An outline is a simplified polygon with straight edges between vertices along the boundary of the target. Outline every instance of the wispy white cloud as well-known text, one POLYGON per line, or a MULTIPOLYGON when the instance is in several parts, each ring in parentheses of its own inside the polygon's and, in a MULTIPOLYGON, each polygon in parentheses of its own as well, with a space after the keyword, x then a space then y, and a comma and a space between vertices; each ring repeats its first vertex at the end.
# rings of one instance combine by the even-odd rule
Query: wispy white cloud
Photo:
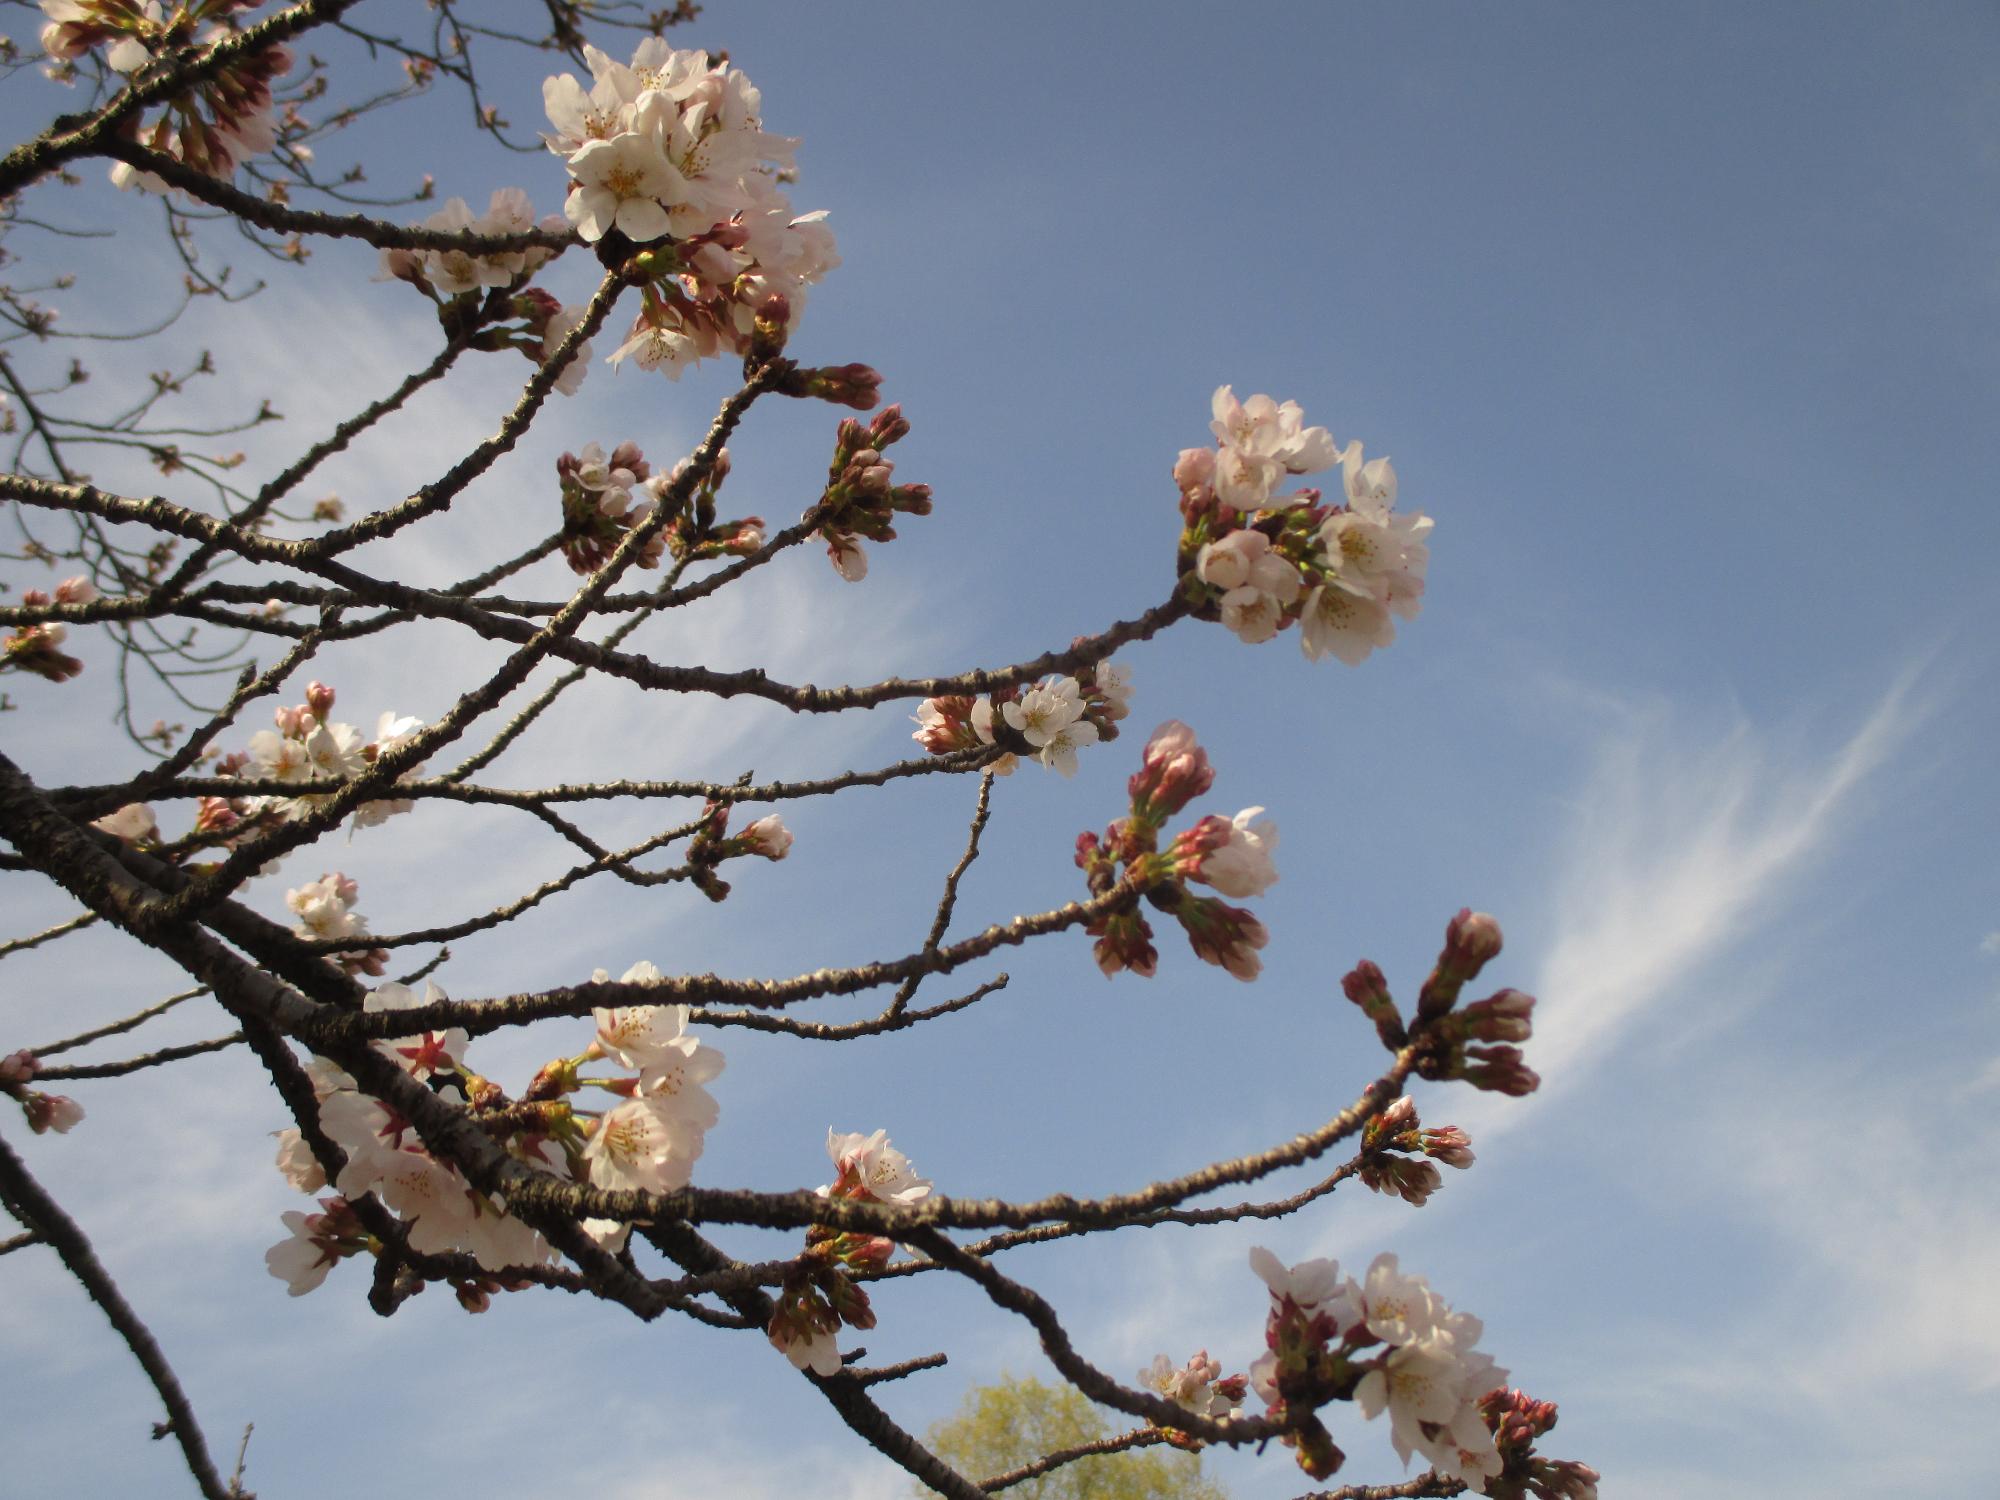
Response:
POLYGON ((1556 935, 1540 973, 1533 1060, 1551 1088, 1582 1075, 1584 1064, 1613 1047, 1632 1024, 1697 971, 1774 915, 1819 853, 1853 821, 1858 791, 1922 725, 1930 710, 1917 691, 1920 664, 1900 674, 1853 733, 1830 753, 1818 757, 1740 722, 1704 741, 1661 704, 1617 707, 1599 745, 1555 874, 1552 928, 1556 935))

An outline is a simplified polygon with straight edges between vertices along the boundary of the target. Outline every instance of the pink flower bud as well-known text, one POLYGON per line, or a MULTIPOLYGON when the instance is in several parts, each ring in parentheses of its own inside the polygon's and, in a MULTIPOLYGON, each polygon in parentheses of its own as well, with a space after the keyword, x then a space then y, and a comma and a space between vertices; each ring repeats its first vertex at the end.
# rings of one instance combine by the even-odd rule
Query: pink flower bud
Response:
POLYGON ((1156 973, 1158 958, 1151 927, 1143 914, 1134 909, 1101 917, 1086 927, 1086 933, 1098 939, 1093 946, 1093 955, 1101 971, 1108 978, 1125 969, 1143 977, 1151 977, 1156 973))
POLYGON ((0 1090, 9 1091, 32 1080, 38 1068, 38 1061, 34 1053, 27 1049, 21 1049, 0 1058, 0 1090))
POLYGON ((1516 1047, 1501 1045, 1489 1047, 1471 1047, 1466 1049, 1466 1061, 1458 1075, 1480 1090, 1498 1092, 1513 1097, 1523 1097, 1539 1088, 1539 1076, 1527 1066, 1516 1047))
POLYGON ((306 692, 306 705, 322 723, 326 722, 326 717, 334 705, 335 697, 334 689, 318 681, 314 681, 308 684, 306 692))
POLYGON ((1491 997, 1466 1007, 1456 1022, 1467 1039, 1488 1042, 1526 1042, 1532 1034, 1531 1014, 1536 1001, 1532 996, 1510 988, 1501 990, 1491 997))
POLYGON ((853 364, 800 371, 803 394, 862 411, 872 411, 879 401, 880 373, 865 364, 853 364))
POLYGON ((1375 1125, 1384 1136, 1392 1136, 1416 1127, 1419 1122, 1419 1116, 1413 1100, 1410 1096, 1404 1095, 1397 1098, 1376 1117, 1375 1125))
POLYGON ((1487 962, 1501 951, 1501 934, 1497 922, 1490 916, 1467 909, 1463 909, 1449 922, 1442 951, 1419 996, 1416 1019, 1419 1024, 1444 1015, 1452 1009, 1464 984, 1475 978, 1487 962))
POLYGON ((29 1127, 34 1134, 42 1134, 52 1130, 59 1134, 66 1133, 85 1116, 81 1106, 66 1096, 46 1094, 31 1090, 23 1090, 19 1095, 29 1127))
POLYGON ((1475 977, 1481 967, 1502 951, 1503 942, 1501 930, 1495 918, 1488 914, 1462 909, 1448 925, 1446 937, 1447 951, 1453 955, 1455 961, 1467 968, 1467 978, 1475 977))
POLYGON ((1407 1039, 1400 1014, 1388 989, 1383 971, 1373 961, 1364 959, 1341 980, 1343 992, 1374 1023, 1383 1045, 1392 1051, 1401 1048, 1407 1039))
POLYGON ((55 601, 61 604, 84 605, 94 602, 100 597, 98 589, 89 578, 80 575, 62 581, 55 590, 55 601))
POLYGON ((759 819, 746 827, 736 840, 746 852, 775 861, 784 860, 793 843, 793 835, 785 826, 780 816, 774 813, 759 819))
POLYGON ((889 446, 907 436, 912 426, 905 417, 900 404, 896 403, 885 408, 872 419, 867 429, 871 443, 878 450, 889 446))
POLYGON ((1156 825, 1183 809, 1191 800, 1207 792, 1213 784, 1214 772, 1190 727, 1171 719, 1156 730, 1145 748, 1141 769, 1127 782, 1134 818, 1156 825))
POLYGON ((1466 1132, 1455 1125, 1421 1132, 1422 1150, 1433 1159, 1456 1169, 1467 1169, 1476 1159, 1466 1132))
POLYGON ((1364 1185, 1379 1193, 1398 1196, 1413 1206, 1422 1206, 1442 1185, 1442 1179, 1436 1168, 1426 1161, 1413 1161, 1406 1158, 1393 1156, 1374 1159, 1363 1164, 1358 1174, 1364 1185))
POLYGON ((1185 494, 1212 485, 1217 452, 1212 448, 1189 448, 1181 451, 1174 466, 1173 477, 1178 488, 1185 494))
POLYGON ((1248 911, 1230 906, 1218 899, 1187 896, 1174 909, 1174 916, 1180 921, 1198 958, 1222 967, 1235 978, 1247 982, 1255 979, 1262 970, 1259 952, 1268 943, 1268 930, 1248 911))

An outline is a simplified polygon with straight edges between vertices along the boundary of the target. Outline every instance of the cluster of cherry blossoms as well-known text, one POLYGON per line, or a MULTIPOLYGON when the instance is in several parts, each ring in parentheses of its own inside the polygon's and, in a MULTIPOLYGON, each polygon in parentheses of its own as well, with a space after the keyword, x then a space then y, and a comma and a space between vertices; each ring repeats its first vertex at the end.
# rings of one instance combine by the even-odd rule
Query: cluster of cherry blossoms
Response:
POLYGON ((22 1107, 28 1126, 33 1133, 66 1133, 84 1117, 84 1110, 76 1101, 66 1096, 46 1093, 28 1087, 40 1067, 39 1060, 33 1052, 23 1049, 0 1057, 0 1093, 12 1098, 22 1107))
MULTIPOLYGON (((723 1054, 688 1034, 689 1007, 641 1005, 593 1009, 596 1034, 580 1053, 545 1064, 518 1102, 465 1064, 467 1033, 461 1028, 423 1031, 373 1044, 415 1080, 465 1105, 489 1136, 520 1161, 561 1181, 586 1181, 599 1188, 666 1192, 686 1185, 720 1108, 705 1086, 723 1071, 723 1054), (602 1090, 619 1102, 602 1110, 584 1109, 569 1097, 586 1089, 602 1090), (607 1060, 626 1073, 585 1077, 584 1069, 607 1060)), ((401 1219, 408 1248, 421 1255, 469 1254, 484 1274, 453 1280, 468 1310, 483 1310, 491 1292, 524 1284, 507 1273, 547 1265, 556 1254, 539 1232, 507 1212, 505 1201, 473 1189, 456 1166, 430 1153, 409 1120, 330 1064, 316 1059, 311 1066, 320 1126, 348 1159, 319 1212, 283 1215, 291 1237, 267 1251, 267 1267, 298 1296, 314 1289, 341 1258, 384 1249, 354 1205, 367 1194, 401 1219)), ((277 1165, 294 1187, 313 1194, 329 1184, 297 1128, 278 1132, 277 1165)), ((378 986, 363 1001, 367 1013, 404 1011, 445 1001, 444 992, 428 982, 421 999, 405 985, 378 986)), ((626 1223, 590 1219, 581 1227, 599 1246, 616 1253, 630 1234, 626 1223)), ((624 973, 620 986, 655 984, 663 976, 644 961, 624 973)), ((608 985, 609 975, 599 969, 591 982, 608 985)))
MULTIPOLYGON (((588 444, 580 455, 564 453, 556 462, 562 505, 562 554, 573 571, 586 575, 605 565, 626 534, 646 521, 660 504, 678 493, 692 461, 683 457, 667 473, 654 474, 636 443, 624 442, 607 456, 599 444, 588 444)), ((764 546, 763 518, 752 516, 718 522, 715 497, 731 468, 726 447, 663 528, 655 532, 633 561, 643 569, 655 569, 666 552, 680 560, 749 555, 764 546)))
MULTIPOLYGON (((57 684, 68 681, 83 672, 84 662, 60 650, 67 638, 67 627, 58 620, 21 626, 0 641, 0 668, 29 672, 57 684)), ((80 575, 61 581, 51 593, 40 589, 23 590, 21 605, 28 607, 90 604, 99 598, 99 591, 89 579, 80 575)))
MULTIPOLYGON (((805 1253, 789 1264, 767 1332, 770 1341, 797 1368, 830 1377, 843 1367, 836 1336, 842 1324, 866 1331, 876 1322, 867 1294, 847 1272, 879 1270, 890 1262, 897 1248, 891 1239, 815 1225, 807 1230, 805 1253)), ((897 1205, 914 1204, 932 1193, 933 1183, 916 1175, 907 1157, 889 1143, 886 1131, 841 1134, 829 1128, 826 1149, 836 1168, 836 1182, 818 1188, 819 1196, 897 1205)))
POLYGON ((1157 729, 1145 747, 1141 768, 1128 780, 1129 815, 1110 823, 1102 837, 1087 831, 1077 838, 1075 859, 1096 898, 1126 886, 1127 897, 1086 925, 1099 967, 1108 977, 1125 968, 1146 977, 1156 973, 1158 956, 1150 924, 1140 908, 1141 899, 1178 920, 1197 956, 1248 982, 1258 976, 1268 932, 1251 912, 1187 889, 1190 881, 1206 884, 1227 898, 1242 899, 1261 895, 1278 878, 1272 856, 1279 835, 1261 807, 1245 809, 1231 818, 1207 815, 1160 848, 1164 823, 1213 786, 1214 770, 1187 725, 1170 720, 1157 729))
MULTIPOLYGON (((241 161, 271 149, 280 136, 271 86, 292 69, 293 55, 283 44, 273 44, 219 68, 210 68, 184 92, 173 97, 149 124, 135 112, 123 128, 124 136, 206 175, 227 180, 241 161)), ((206 48, 234 34, 236 13, 256 8, 263 0, 188 0, 169 9, 156 0, 40 0, 48 22, 41 35, 42 48, 54 62, 48 75, 66 83, 74 78, 74 60, 97 48, 105 48, 105 63, 117 73, 138 76, 157 59, 189 47, 206 48)), ((121 162, 111 168, 114 184, 162 193, 169 190, 161 178, 121 162)))
MULTIPOLYGON (((275 728, 251 735, 247 750, 224 757, 217 769, 220 776, 281 783, 302 788, 326 787, 362 776, 380 755, 401 746, 425 728, 422 720, 385 711, 379 718, 374 738, 365 738, 355 726, 328 719, 336 691, 323 683, 309 683, 305 703, 274 710, 275 728)), ((233 799, 203 797, 197 816, 197 832, 225 833, 242 820, 260 818, 280 822, 313 810, 331 793, 302 790, 291 795, 272 794, 233 799)), ((353 814, 354 827, 373 827, 395 814, 409 812, 414 804, 405 797, 365 801, 353 814)), ((405 777, 420 775, 420 768, 410 768, 405 777)))
MULTIPOLYGON (((573 572, 588 575, 603 566, 627 533, 645 520, 655 510, 666 483, 666 476, 654 476, 638 445, 625 441, 607 455, 598 443, 587 444, 581 455, 564 452, 556 460, 561 499, 563 557, 573 572)), ((666 538, 657 532, 634 560, 641 569, 658 568, 666 538)))
POLYGON ((588 89, 573 75, 552 76, 543 83, 544 105, 553 130, 543 136, 550 150, 564 159, 572 181, 563 212, 583 240, 594 244, 615 233, 638 245, 663 244, 640 259, 646 275, 641 311, 612 362, 628 358, 673 376, 701 357, 748 352, 756 339, 782 340, 803 310, 807 288, 839 264, 823 212, 795 216, 777 183, 790 170, 797 141, 762 130, 761 95, 742 72, 697 51, 676 51, 656 36, 641 43, 628 66, 586 46, 592 81, 588 89), (776 328, 757 329, 760 315, 776 328))
POLYGON ((1395 514, 1396 479, 1388 459, 1363 460, 1359 441, 1337 450, 1325 427, 1304 427, 1301 408, 1260 394, 1240 403, 1225 385, 1212 398, 1214 448, 1184 449, 1173 469, 1185 524, 1179 547, 1184 592, 1200 617, 1218 619, 1246 643, 1261 643, 1296 623, 1305 655, 1314 661, 1330 654, 1353 666, 1395 638, 1391 615, 1413 620, 1420 611, 1432 521, 1421 513, 1395 514), (1288 476, 1317 472, 1340 465, 1345 503, 1326 507, 1317 488, 1284 495, 1273 493, 1288 476))
POLYGON ((1248 1381, 1274 1417, 1297 1424, 1285 1439, 1308 1474, 1322 1480, 1338 1470, 1345 1458, 1315 1413, 1330 1400, 1353 1400, 1368 1419, 1389 1414, 1391 1442, 1406 1464, 1419 1453, 1444 1477, 1462 1482, 1470 1492, 1511 1497, 1532 1493, 1548 1500, 1595 1500, 1598 1475, 1583 1464, 1542 1460, 1531 1453, 1533 1439, 1554 1424, 1555 1408, 1506 1389, 1507 1372, 1476 1346, 1483 1326, 1477 1317, 1453 1310, 1420 1276, 1402 1274, 1395 1254, 1377 1255, 1362 1282, 1341 1275, 1336 1261, 1319 1259, 1287 1268, 1270 1250, 1256 1248, 1250 1264, 1272 1293, 1266 1324, 1266 1352, 1252 1364, 1248 1381))
MULTIPOLYGON (((565 305, 547 291, 524 284, 556 252, 534 244, 518 250, 481 253, 462 248, 423 250, 387 247, 380 252, 380 279, 400 280, 418 288, 437 303, 438 318, 454 334, 475 314, 478 330, 470 339, 473 348, 491 351, 511 348, 538 366, 547 362, 585 314, 582 305, 565 305)), ((537 221, 526 191, 509 185, 492 192, 487 213, 476 218, 464 200, 454 196, 422 222, 425 229, 485 236, 517 235, 538 228, 553 235, 567 232, 567 221, 552 214, 537 221)), ((556 391, 573 396, 585 378, 593 345, 587 339, 572 352, 555 378, 556 391)))
POLYGON ((329 955, 342 970, 350 974, 382 975, 390 958, 386 949, 367 946, 367 921, 352 909, 358 894, 358 883, 340 872, 335 872, 286 893, 286 905, 298 919, 293 930, 300 937, 324 941, 357 940, 354 946, 329 955))
POLYGON ((912 737, 934 756, 988 747, 1003 751, 987 767, 998 775, 1009 775, 1023 755, 1067 777, 1075 775, 1078 749, 1119 737, 1118 723, 1127 716, 1132 689, 1130 670, 1108 661, 1086 670, 1084 677, 1050 677, 1027 686, 1012 686, 983 696, 954 695, 925 699, 914 718, 918 726, 912 737))
POLYGON ((1241 1408, 1248 1386, 1248 1378, 1240 1373, 1223 1379, 1220 1365, 1203 1349, 1177 1368, 1165 1353, 1157 1355, 1151 1364, 1138 1372, 1139 1384, 1197 1415, 1215 1420, 1229 1419, 1241 1408))

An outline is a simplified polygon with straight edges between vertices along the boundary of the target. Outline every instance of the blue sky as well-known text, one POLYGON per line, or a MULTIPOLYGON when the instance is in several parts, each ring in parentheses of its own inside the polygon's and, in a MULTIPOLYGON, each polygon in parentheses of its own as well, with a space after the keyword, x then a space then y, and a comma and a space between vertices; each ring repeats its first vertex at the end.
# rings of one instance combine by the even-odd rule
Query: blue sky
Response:
MULTIPOLYGON (((788 1187, 824 1180, 823 1131, 885 1127, 944 1191, 983 1195, 1125 1189, 1310 1129, 1373 1077, 1379 1053, 1334 983, 1362 955, 1411 993, 1459 905, 1495 911, 1510 937, 1495 980, 1537 992, 1542 1095, 1519 1103, 1426 1087, 1424 1119, 1470 1128, 1481 1159, 1421 1211, 1360 1195, 1260 1231, 1134 1233, 1010 1266, 1067 1310, 1084 1352, 1115 1372, 1204 1345, 1235 1369, 1258 1352, 1262 1290, 1243 1262, 1250 1244, 1360 1267, 1385 1248, 1485 1320, 1493 1353, 1564 1414, 1551 1449, 1596 1464, 1616 1497, 1978 1493, 2000 1478, 1990 1414, 1999 1349, 2000 809, 1995 802, 2000 290, 2000 19, 1978 6, 1330 7, 971 8, 717 3, 680 43, 726 47, 763 90, 768 124, 804 139, 795 204, 831 210, 845 264, 815 295, 793 353, 876 364, 916 427, 895 456, 938 500, 853 588, 806 554, 644 638, 643 650, 833 682, 1018 659, 1156 603, 1171 585, 1174 452, 1206 440, 1210 390, 1266 391, 1397 464, 1403 500, 1437 518, 1426 613, 1358 671, 1188 625, 1134 651, 1134 731, 1066 781, 1030 769, 999 786, 988 852, 965 883, 959 931, 1080 895, 1070 842, 1116 814, 1145 729, 1170 716, 1194 725, 1221 770, 1211 810, 1265 804, 1283 830, 1264 980, 1245 988, 1166 946, 1158 979, 1103 981, 1078 938, 1007 956, 1009 990, 923 1032, 840 1049, 734 1034, 700 1181, 788 1187)), ((229 1054, 77 1093, 92 1115, 73 1135, 28 1143, 176 1360, 219 1449, 254 1420, 250 1482, 268 1496, 339 1495, 382 1473, 438 1474, 443 1449, 504 1493, 568 1475, 615 1496, 892 1496, 905 1489, 759 1341, 523 1296, 469 1320, 436 1291, 381 1323, 354 1267, 293 1302, 260 1263, 294 1197, 266 1164, 277 1101, 229 1054)), ((767 975, 905 951, 960 846, 973 788, 954 781, 799 807, 792 859, 745 876, 725 909, 626 890, 554 903, 513 937, 467 946, 441 977, 454 995, 502 994, 648 958, 669 969, 767 975)), ((31 1252, 0 1264, 0 1389, 17 1477, 86 1494, 167 1482, 141 1379, 57 1267, 31 1252)), ((228 394, 274 394, 288 421, 250 449, 265 464, 409 367, 433 338, 408 288, 370 283, 373 257, 332 246, 227 320, 200 308, 228 394)), ((901 757, 907 706, 828 722, 595 690, 494 770, 509 785, 569 774, 788 774, 901 757)), ((600 371, 405 566, 439 579, 547 530, 556 451, 630 436, 667 461, 697 438, 728 378, 600 371)), ((458 916, 562 867, 543 839, 439 810, 329 848, 381 930, 458 916)), ((912 1283, 882 1293, 874 1359, 950 1350, 952 1365, 887 1392, 897 1418, 919 1430, 1000 1369, 1046 1373, 1030 1336, 960 1287, 912 1283)), ((113 938, 0 967, 6 1048, 50 1039, 168 992, 172 976, 113 938)), ((526 368, 491 360, 325 483, 366 506, 405 494, 493 424, 526 368)), ((422 169, 474 203, 514 182, 552 211, 563 181, 554 158, 411 151, 460 134, 446 97, 355 132, 380 189, 422 169)), ((439 714, 486 653, 442 631, 337 661, 344 712, 439 714)), ((754 416, 724 496, 782 522, 815 498, 833 418, 792 407, 754 416)), ((62 691, 21 683, 6 751, 46 780, 125 766, 86 677, 62 691)), ((74 326, 110 325, 175 281, 148 238, 79 248, 74 326)), ((1272 1500, 1312 1487, 1278 1454, 1215 1460, 1236 1496, 1272 1500)), ((475 1054, 504 1079, 578 1040, 556 1027, 475 1054)), ((1356 1480, 1396 1477, 1385 1430, 1339 1425, 1356 1480)), ((489 80, 518 126, 537 123, 540 69, 509 63, 489 80)), ((8 936, 69 911, 7 876, 8 936)), ((123 214, 91 171, 59 205, 74 220, 123 214)), ((0 107, 12 135, 52 91, 23 76, 0 107)), ((161 1041, 227 1029, 184 1006, 161 1041)))

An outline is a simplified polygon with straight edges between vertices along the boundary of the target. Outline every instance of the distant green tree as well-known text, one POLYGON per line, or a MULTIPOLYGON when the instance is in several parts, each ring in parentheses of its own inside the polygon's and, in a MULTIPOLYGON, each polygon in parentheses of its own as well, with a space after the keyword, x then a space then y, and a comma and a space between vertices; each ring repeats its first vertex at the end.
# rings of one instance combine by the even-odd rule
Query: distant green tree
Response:
MULTIPOLYGON (((971 1389, 956 1415, 931 1427, 927 1441, 932 1451, 975 1482, 1013 1469, 1045 1455, 1114 1436, 1102 1411, 1071 1386, 1051 1386, 1032 1378, 1018 1379, 1003 1374, 995 1384, 971 1389)), ((1161 1446, 1083 1458, 1009 1488, 1002 1493, 1017 1500, 1228 1500, 1227 1492, 1203 1473, 1200 1455, 1161 1446)), ((928 1500, 937 1492, 918 1485, 914 1493, 928 1500)))

